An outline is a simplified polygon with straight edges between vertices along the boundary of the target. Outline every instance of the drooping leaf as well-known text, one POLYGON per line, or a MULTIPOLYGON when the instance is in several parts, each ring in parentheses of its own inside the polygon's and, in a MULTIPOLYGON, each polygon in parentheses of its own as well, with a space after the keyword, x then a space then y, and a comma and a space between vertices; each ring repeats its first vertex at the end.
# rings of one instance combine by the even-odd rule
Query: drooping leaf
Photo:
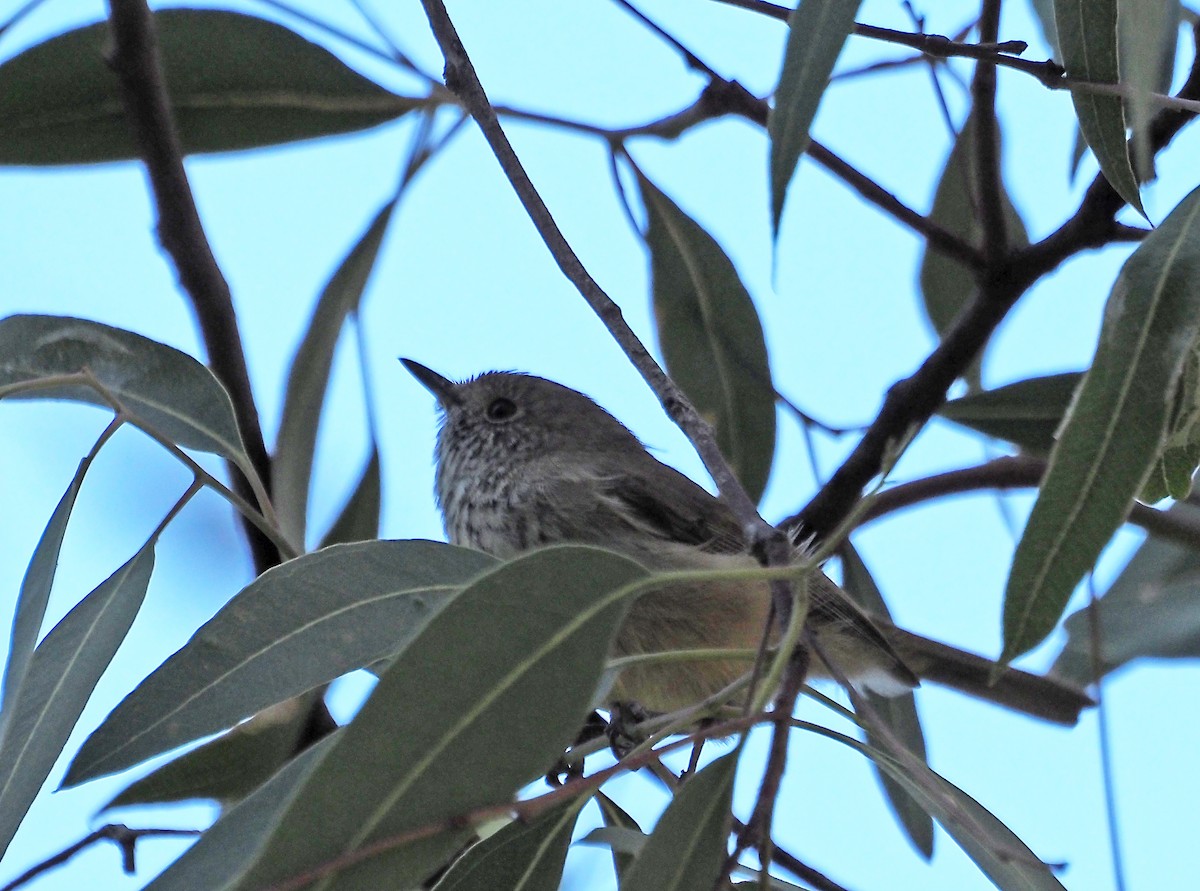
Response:
POLYGON ((284 813, 323 758, 327 757, 342 733, 336 731, 298 755, 255 792, 232 807, 188 850, 147 886, 146 891, 196 891, 200 889, 227 889, 246 873, 279 823, 284 813))
POLYGON ((383 205, 325 286, 291 366, 282 417, 272 464, 272 496, 283 533, 291 542, 304 543, 310 482, 319 425, 337 342, 347 317, 356 312, 399 198, 398 193, 383 205))
POLYGON ((315 695, 310 694, 288 700, 261 712, 246 722, 161 766, 128 786, 106 804, 103 810, 132 805, 158 804, 206 799, 228 806, 243 799, 270 779, 297 751, 299 739, 304 734, 315 695))
MULTIPOLYGON (((218 152, 261 147, 365 129, 397 118, 420 104, 420 100, 395 95, 349 68, 334 55, 279 24, 239 13, 224 10, 168 9, 154 13, 157 36, 179 136, 186 153, 218 152)), ((106 22, 69 30, 0 64, 0 164, 42 165, 91 163, 138 158, 120 98, 117 79, 104 60, 110 33, 106 22)))
POLYGON ((1133 132, 1133 160, 1143 181, 1153 176, 1153 165, 1149 150, 1148 123, 1156 108, 1149 99, 1148 93, 1169 93, 1173 74, 1181 12, 1180 0, 1118 0, 1118 37, 1119 67, 1122 81, 1132 90, 1126 105, 1127 119, 1133 132))
POLYGON ((807 729, 861 752, 908 789, 916 801, 920 802, 1001 891, 1065 891, 1047 864, 1042 861, 1004 824, 969 795, 920 763, 903 764, 886 752, 828 728, 806 723, 807 729))
POLYGON ((78 603, 35 648, 25 680, 21 685, 0 747, 0 856, 7 849, 23 818, 56 761, 96 685, 126 635, 142 603, 154 565, 154 537, 127 562, 78 603))
POLYGON ((0 320, 0 396, 70 400, 110 407, 92 386, 75 382, 30 388, 30 384, 88 371, 133 414, 131 422, 148 424, 182 447, 215 453, 246 469, 249 465, 228 394, 209 370, 190 355, 137 334, 87 320, 58 316, 16 315, 0 320))
POLYGON ((1061 59, 1054 15, 1054 0, 1030 0, 1030 5, 1041 28, 1044 37, 1051 50, 1051 56, 1055 59, 1061 59))
POLYGON ((726 858, 733 788, 740 748, 713 761, 683 784, 677 792, 624 878, 621 891, 687 891, 713 888, 726 858))
MULTIPOLYGON (((977 195, 975 164, 975 130, 973 117, 968 117, 948 157, 936 189, 930 219, 947 231, 955 234, 976 248, 982 247, 984 234, 980 206, 981 198, 977 195)), ((925 311, 935 331, 941 336, 947 332, 963 308, 974 297, 976 286, 972 271, 957 260, 946 255, 928 243, 921 262, 920 283, 925 311)), ((1028 235, 1019 213, 1001 184, 1001 199, 1008 241, 1014 247, 1028 246, 1028 235)), ((978 360, 967 375, 977 389, 981 374, 978 360)))
POLYGON ((1079 372, 1068 372, 1023 380, 989 390, 970 394, 947 402, 937 411, 941 416, 990 436, 1011 442, 1023 450, 1037 454, 1047 454, 1053 447, 1056 435, 1083 375, 1079 372))
POLYGON ((1036 646, 1054 628, 1072 592, 1126 516, 1159 455, 1170 415, 1170 402, 1200 326, 1200 190, 1194 190, 1128 258, 1109 297, 1095 358, 1081 385, 1078 399, 1052 453, 1042 487, 1015 555, 1005 597, 1003 661, 1008 661, 1036 646))
POLYGON ((810 143, 809 130, 837 59, 852 28, 861 0, 802 0, 788 18, 789 33, 774 102, 768 117, 773 233, 777 237, 786 192, 800 158, 810 143))
POLYGON ((339 515, 321 542, 321 548, 336 544, 373 540, 378 537, 381 509, 382 487, 380 455, 377 444, 372 442, 370 455, 361 477, 339 515))
MULTIPOLYGON (((1200 658, 1200 556, 1195 549, 1166 539, 1150 537, 1143 543, 1105 593, 1096 602, 1073 613, 1063 623, 1068 637, 1051 670, 1052 674, 1083 687, 1138 658, 1200 658), (1099 644, 1099 653, 1093 657, 1093 641, 1099 644)), ((1190 504, 1175 504, 1168 513, 1198 521, 1200 510, 1190 504)))
POLYGON ((16 606, 3 685, 3 697, 0 701, 0 740, 3 739, 4 728, 13 713, 11 708, 28 669, 45 615, 69 518, 84 478, 99 450, 116 428, 111 426, 102 435, 88 455, 81 461, 75 474, 52 514, 40 538, 23 579, 16 606))
POLYGON ((66 786, 121 770, 190 741, 227 728, 261 710, 402 649, 445 606, 461 586, 495 563, 492 557, 432 541, 379 541, 336 546, 301 556, 263 574, 229 602, 178 651, 128 695, 83 744, 63 780, 66 786))
MULTIPOLYGON (((644 840, 645 836, 636 820, 607 795, 599 791, 596 796, 596 801, 600 809, 606 829, 622 831, 628 833, 635 833, 644 840)), ((626 870, 631 866, 635 855, 640 851, 640 845, 637 851, 631 851, 611 845, 615 873, 619 881, 623 878, 626 870)))
POLYGON ((406 843, 375 850, 312 887, 322 889, 414 887, 461 845, 464 831, 459 818, 477 807, 510 801, 519 787, 546 771, 574 737, 582 723, 626 605, 628 587, 646 572, 627 558, 593 548, 566 546, 537 551, 517 558, 482 576, 439 612, 387 670, 365 704, 292 801, 253 867, 235 888, 265 888, 387 839, 404 839, 406 833, 419 833, 406 843))
POLYGON ((514 821, 470 848, 434 887, 434 891, 494 891, 500 889, 515 891, 558 891, 562 882, 564 866, 574 827, 581 809, 588 799, 582 796, 567 800, 529 822, 514 821))
MULTIPOLYGON (((1055 19, 1064 65, 1068 75, 1094 83, 1118 84, 1119 77, 1117 19, 1117 0, 1055 0, 1055 19)), ((1107 180, 1122 198, 1144 216, 1138 185, 1132 168, 1126 141, 1126 121, 1121 97, 1072 88, 1071 94, 1081 130, 1107 180)))
POLYGON ((773 460, 776 437, 775 397, 762 327, 756 309, 731 260, 712 237, 645 177, 638 175, 649 224, 645 239, 651 258, 651 273, 656 327, 667 369, 700 413, 715 427, 718 445, 751 497, 757 501, 765 488, 773 460))
MULTIPOLYGON (((905 833, 916 850, 928 860, 932 857, 934 841, 932 818, 924 806, 915 799, 905 786, 875 764, 875 770, 891 807, 905 833)), ((885 697, 868 692, 867 697, 875 713, 886 722, 893 734, 917 757, 927 763, 926 745, 913 693, 892 697, 885 697)), ((843 587, 856 603, 873 615, 890 618, 890 613, 879 589, 857 550, 847 541, 840 550, 843 570, 843 587)), ((867 725, 867 744, 878 746, 874 731, 867 725)))
POLYGON ((1140 500, 1152 504, 1169 497, 1179 500, 1185 499, 1191 492, 1194 475, 1200 462, 1200 348, 1193 344, 1176 388, 1172 414, 1163 450, 1139 496, 1140 500))

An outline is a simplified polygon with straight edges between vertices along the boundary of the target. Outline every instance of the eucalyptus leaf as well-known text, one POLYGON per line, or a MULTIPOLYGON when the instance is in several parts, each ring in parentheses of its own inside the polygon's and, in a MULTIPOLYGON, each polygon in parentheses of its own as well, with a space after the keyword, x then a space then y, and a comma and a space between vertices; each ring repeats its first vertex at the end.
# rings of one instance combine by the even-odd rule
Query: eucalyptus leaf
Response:
POLYGON ((478 552, 427 541, 378 541, 336 546, 308 554, 267 571, 231 600, 181 648, 131 692, 84 743, 67 772, 65 786, 125 769, 183 744, 224 729, 261 710, 398 651, 408 644, 466 583, 493 564, 494 559, 478 552))
POLYGON ((356 313, 399 198, 398 193, 381 207, 325 286, 291 365, 277 443, 271 466, 273 500, 282 530, 288 540, 300 543, 305 540, 308 497, 319 425, 337 342, 347 317, 356 313))
POLYGON ((1055 627, 1072 592, 1124 520, 1160 454, 1170 417, 1170 406, 1186 361, 1200 331, 1200 188, 1188 195, 1126 261, 1109 297, 1095 358, 1081 385, 1077 401, 1052 453, 1042 486, 1015 555, 1005 597, 1003 661, 1007 662, 1037 645, 1055 627))
POLYGON ((152 538, 127 562, 78 603, 48 634, 34 651, 27 675, 14 702, 7 705, 13 710, 0 745, 0 856, 4 853, 56 761, 96 685, 124 639, 144 599, 154 565, 154 545, 156 538, 152 538))
POLYGON ((1048 454, 1056 441, 1056 436, 1083 376, 1082 372, 1070 372, 1027 379, 965 396, 946 402, 937 412, 941 416, 992 437, 1009 441, 1024 451, 1042 455, 1048 454))
MULTIPOLYGON (((1055 0, 1055 22, 1064 66, 1069 76, 1094 83, 1115 84, 1119 83, 1118 40, 1118 0, 1055 0)), ((1126 140, 1126 121, 1121 97, 1072 88, 1071 94, 1080 128, 1105 177, 1123 199, 1145 217, 1137 181, 1132 168, 1126 140)))
POLYGON ((716 759, 682 785, 626 874, 621 885, 622 891, 689 891, 712 888, 720 875, 727 853, 733 787, 740 748, 716 759))
POLYGON ((563 871, 575 824, 581 808, 589 801, 584 795, 566 800, 533 820, 512 822, 473 846, 455 863, 434 887, 435 891, 558 891, 563 880, 563 871))
POLYGON ((650 253, 654 312, 658 336, 668 371, 700 413, 715 427, 718 445, 752 499, 760 499, 770 473, 776 442, 775 395, 761 322, 756 309, 730 258, 707 232, 642 175, 638 178, 649 222, 645 240, 650 253))
MULTIPOLYGON (((905 786, 875 765, 876 772, 891 807, 911 844, 927 860, 932 857, 934 844, 933 821, 925 807, 915 799, 905 786)), ((909 692, 895 697, 885 697, 868 692, 866 696, 874 712, 886 722, 891 731, 909 751, 927 764, 926 745, 913 693, 909 692)), ((843 569, 843 587, 855 602, 869 613, 890 619, 890 613, 879 589, 857 550, 847 541, 839 551, 843 569)), ((867 743, 878 747, 875 731, 867 724, 867 743)))
POLYGON ((645 570, 626 558, 593 548, 566 545, 525 554, 480 577, 440 611, 383 675, 368 700, 292 801, 251 869, 235 887, 258 890, 337 861, 345 867, 310 886, 315 890, 414 887, 439 867, 464 841, 463 817, 476 808, 509 802, 521 786, 545 772, 573 739, 583 721, 609 649, 625 611, 631 583, 645 578, 645 570))
POLYGON ((801 0, 788 18, 789 33, 774 103, 768 116, 773 234, 777 237, 785 196, 800 158, 809 145, 809 131, 837 59, 847 38, 852 31, 861 0, 801 0))
POLYGON ((359 480, 339 515, 321 542, 322 548, 335 544, 374 540, 378 537, 380 520, 382 495, 381 462, 377 443, 372 440, 370 456, 359 480))
MULTIPOLYGON (((261 147, 360 130, 393 120, 422 103, 418 100, 394 94, 349 68, 333 54, 277 23, 227 10, 167 9, 153 13, 157 38, 180 141, 186 153, 218 152, 261 147)), ((120 99, 117 80, 106 61, 110 38, 106 21, 66 31, 0 64, 0 164, 39 165, 95 163, 139 158, 120 99)))
POLYGON ((180 446, 218 454, 245 469, 249 466, 229 396, 211 372, 192 356, 137 334, 84 319, 39 315, 16 315, 0 320, 0 397, 62 399, 112 407, 95 388, 84 382, 54 383, 54 379, 89 372, 132 414, 131 422, 140 426, 148 425, 180 446))

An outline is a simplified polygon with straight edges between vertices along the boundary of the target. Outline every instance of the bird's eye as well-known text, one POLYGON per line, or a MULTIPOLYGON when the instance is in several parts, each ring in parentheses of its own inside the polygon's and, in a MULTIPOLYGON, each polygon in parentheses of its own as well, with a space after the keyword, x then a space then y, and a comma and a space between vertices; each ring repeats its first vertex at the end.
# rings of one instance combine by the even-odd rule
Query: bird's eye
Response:
POLYGON ((486 410, 486 416, 488 420, 495 422, 502 422, 511 418, 517 414, 518 409, 516 404, 510 399, 503 397, 498 397, 489 404, 486 410))

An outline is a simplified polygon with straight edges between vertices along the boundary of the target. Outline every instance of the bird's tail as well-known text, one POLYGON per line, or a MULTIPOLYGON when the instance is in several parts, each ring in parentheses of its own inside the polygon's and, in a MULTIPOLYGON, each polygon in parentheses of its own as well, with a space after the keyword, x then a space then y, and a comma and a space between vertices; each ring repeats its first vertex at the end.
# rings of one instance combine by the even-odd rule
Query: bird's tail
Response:
POLYGON ((1008 667, 993 683, 991 679, 997 662, 892 626, 883 632, 903 660, 920 678, 950 687, 970 695, 1025 714, 1067 726, 1076 724, 1083 709, 1094 706, 1095 702, 1083 690, 1056 679, 1008 667))

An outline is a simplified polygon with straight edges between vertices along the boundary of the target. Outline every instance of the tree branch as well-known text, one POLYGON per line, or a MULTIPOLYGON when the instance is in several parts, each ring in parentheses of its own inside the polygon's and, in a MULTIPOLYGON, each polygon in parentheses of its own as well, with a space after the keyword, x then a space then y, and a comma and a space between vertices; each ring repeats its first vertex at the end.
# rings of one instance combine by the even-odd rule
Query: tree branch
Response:
MULTIPOLYGON (((971 85, 973 133, 973 181, 970 185, 977 198, 975 209, 981 225, 983 252, 990 265, 996 263, 1008 254, 1008 237, 1004 210, 999 127, 995 106, 997 82, 995 65, 979 62, 971 85)), ((993 42, 997 39, 1000 13, 1000 0, 984 0, 979 25, 981 42, 993 42)))
POLYGON ((121 849, 123 871, 130 875, 136 872, 135 852, 136 844, 140 839, 149 837, 200 836, 201 830, 160 828, 132 829, 122 824, 109 824, 98 829, 73 845, 37 864, 3 887, 0 891, 12 891, 27 884, 40 875, 67 862, 78 853, 98 842, 107 840, 112 841, 121 849))
POLYGON ((658 397, 668 415, 688 436, 725 499, 753 541, 767 541, 777 533, 762 519, 717 447, 711 427, 700 417, 682 392, 666 374, 626 322, 620 309, 589 274, 563 235, 511 147, 441 0, 421 0, 444 57, 446 84, 476 121, 506 176, 557 264, 590 306, 658 397))
MULTIPOLYGON (((145 0, 109 0, 113 48, 107 61, 117 76, 126 116, 146 167, 156 204, 158 238, 171 259, 196 316, 212 369, 230 394, 247 454, 265 486, 269 481, 269 460, 254 400, 230 291, 212 253, 198 213, 183 164, 181 146, 170 105, 152 15, 145 0)), ((279 555, 269 541, 252 527, 244 524, 258 571, 279 563, 279 555)), ((254 496, 240 469, 229 465, 234 488, 249 501, 254 496)))

